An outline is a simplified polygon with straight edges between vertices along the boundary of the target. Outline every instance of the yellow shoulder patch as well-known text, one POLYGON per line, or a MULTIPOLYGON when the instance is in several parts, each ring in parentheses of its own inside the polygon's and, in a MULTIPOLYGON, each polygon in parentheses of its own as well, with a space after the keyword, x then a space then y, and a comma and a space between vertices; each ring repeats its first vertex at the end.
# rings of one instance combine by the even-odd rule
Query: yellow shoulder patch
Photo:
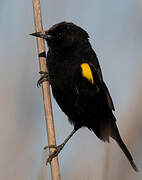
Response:
POLYGON ((82 72, 82 76, 86 78, 86 80, 87 78, 89 82, 90 81, 93 85, 94 83, 94 81, 91 69, 88 63, 82 63, 81 66, 82 72))

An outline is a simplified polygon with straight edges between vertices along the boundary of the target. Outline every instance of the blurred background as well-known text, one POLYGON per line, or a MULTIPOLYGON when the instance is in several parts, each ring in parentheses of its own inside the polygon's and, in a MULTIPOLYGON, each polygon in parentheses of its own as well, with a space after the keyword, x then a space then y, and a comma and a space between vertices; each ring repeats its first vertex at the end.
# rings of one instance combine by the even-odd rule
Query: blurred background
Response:
MULTIPOLYGON (((116 180, 123 179, 128 180, 142 180, 142 174, 142 109, 141 111, 142 103, 142 73, 141 69, 142 65, 142 0, 90 0, 86 1, 78 0, 64 0, 60 1, 56 0, 41 0, 41 4, 44 29, 48 29, 52 25, 61 21, 71 21, 87 30, 90 36, 90 41, 98 56, 105 80, 112 96, 115 105, 117 121, 121 135, 133 156, 140 171, 138 174, 134 172, 129 163, 120 149, 114 141, 104 144, 92 133, 88 129, 84 128, 80 129, 72 138, 60 154, 59 157, 61 176, 63 180, 116 180)), ((28 35, 34 31, 32 1, 26 0, 0 0, 0 21, 1 25, 0 42, 0 140, 0 179, 7 180, 50 180, 50 167, 45 165, 46 153, 42 150, 47 143, 42 95, 41 89, 36 87, 37 80, 39 79, 39 67, 36 44, 36 39, 28 35)), ((66 117, 59 108, 53 98, 52 99, 57 140, 57 144, 60 144, 73 128, 68 122, 66 117)))

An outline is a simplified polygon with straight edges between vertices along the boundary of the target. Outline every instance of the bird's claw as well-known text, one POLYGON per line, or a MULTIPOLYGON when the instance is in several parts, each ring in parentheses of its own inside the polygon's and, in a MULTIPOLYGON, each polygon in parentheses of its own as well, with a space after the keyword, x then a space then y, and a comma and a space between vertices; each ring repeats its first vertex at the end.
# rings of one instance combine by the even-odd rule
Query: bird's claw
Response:
POLYGON ((49 146, 45 146, 44 149, 45 150, 51 148, 55 148, 56 150, 57 146, 55 145, 47 145, 49 146))
POLYGON ((40 87, 43 82, 48 81, 49 81, 49 76, 48 72, 45 72, 41 71, 39 72, 42 76, 37 82, 37 87, 40 87))
POLYGON ((46 165, 49 163, 51 163, 52 159, 56 157, 57 155, 58 157, 58 155, 63 148, 64 146, 64 144, 62 144, 58 146, 54 145, 45 146, 44 149, 45 150, 48 148, 55 148, 55 150, 50 154, 49 155, 48 159, 46 161, 46 165))

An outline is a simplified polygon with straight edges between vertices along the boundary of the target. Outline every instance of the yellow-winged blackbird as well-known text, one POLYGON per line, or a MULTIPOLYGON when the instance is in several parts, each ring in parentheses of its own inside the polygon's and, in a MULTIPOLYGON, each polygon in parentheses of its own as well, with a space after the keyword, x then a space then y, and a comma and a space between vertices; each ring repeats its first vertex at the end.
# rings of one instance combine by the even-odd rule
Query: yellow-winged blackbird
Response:
MULTIPOLYGON (((58 154, 70 138, 78 129, 82 127, 86 127, 94 132, 99 139, 109 142, 109 137, 114 138, 128 159, 134 170, 138 171, 133 159, 126 146, 123 142, 120 136, 116 123, 116 119, 113 114, 114 106, 109 92, 103 80, 101 71, 97 56, 91 46, 89 39, 88 33, 80 27, 72 23, 64 22, 56 24, 46 31, 33 33, 31 35, 45 39, 47 43, 49 49, 47 55, 47 63, 49 75, 43 72, 43 76, 38 82, 40 85, 46 78, 46 80, 50 79, 50 83, 52 88, 53 95, 61 109, 67 116, 70 122, 74 125, 74 129, 61 145, 56 147, 56 150, 52 153, 48 159, 50 161, 58 154)), ((50 145, 50 148, 55 146, 50 145)))

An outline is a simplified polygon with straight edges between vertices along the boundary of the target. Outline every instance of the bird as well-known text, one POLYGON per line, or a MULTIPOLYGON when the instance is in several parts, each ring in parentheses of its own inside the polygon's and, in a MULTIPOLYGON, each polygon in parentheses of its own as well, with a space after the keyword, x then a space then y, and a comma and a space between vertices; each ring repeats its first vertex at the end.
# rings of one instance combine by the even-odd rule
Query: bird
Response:
POLYGON ((67 116, 69 121, 73 126, 73 130, 60 146, 50 145, 44 148, 55 148, 55 151, 50 154, 48 160, 47 158, 47 163, 52 161, 52 159, 58 155, 65 145, 77 130, 83 127, 86 127, 93 132, 101 141, 106 142, 110 142, 110 138, 114 139, 126 156, 130 163, 133 169, 138 173, 138 169, 129 151, 123 141, 120 135, 118 128, 116 124, 116 118, 113 113, 115 109, 111 96, 107 87, 103 79, 102 73, 98 59, 98 58, 90 43, 88 33, 84 29, 77 25, 71 22, 67 22, 63 21, 58 23, 54 25, 46 31, 32 33, 30 35, 42 38, 47 42, 48 49, 47 56, 47 61, 48 73, 44 72, 40 72, 42 75, 37 84, 40 85, 45 81, 49 81, 51 86, 53 95, 56 101, 60 108, 67 116))

